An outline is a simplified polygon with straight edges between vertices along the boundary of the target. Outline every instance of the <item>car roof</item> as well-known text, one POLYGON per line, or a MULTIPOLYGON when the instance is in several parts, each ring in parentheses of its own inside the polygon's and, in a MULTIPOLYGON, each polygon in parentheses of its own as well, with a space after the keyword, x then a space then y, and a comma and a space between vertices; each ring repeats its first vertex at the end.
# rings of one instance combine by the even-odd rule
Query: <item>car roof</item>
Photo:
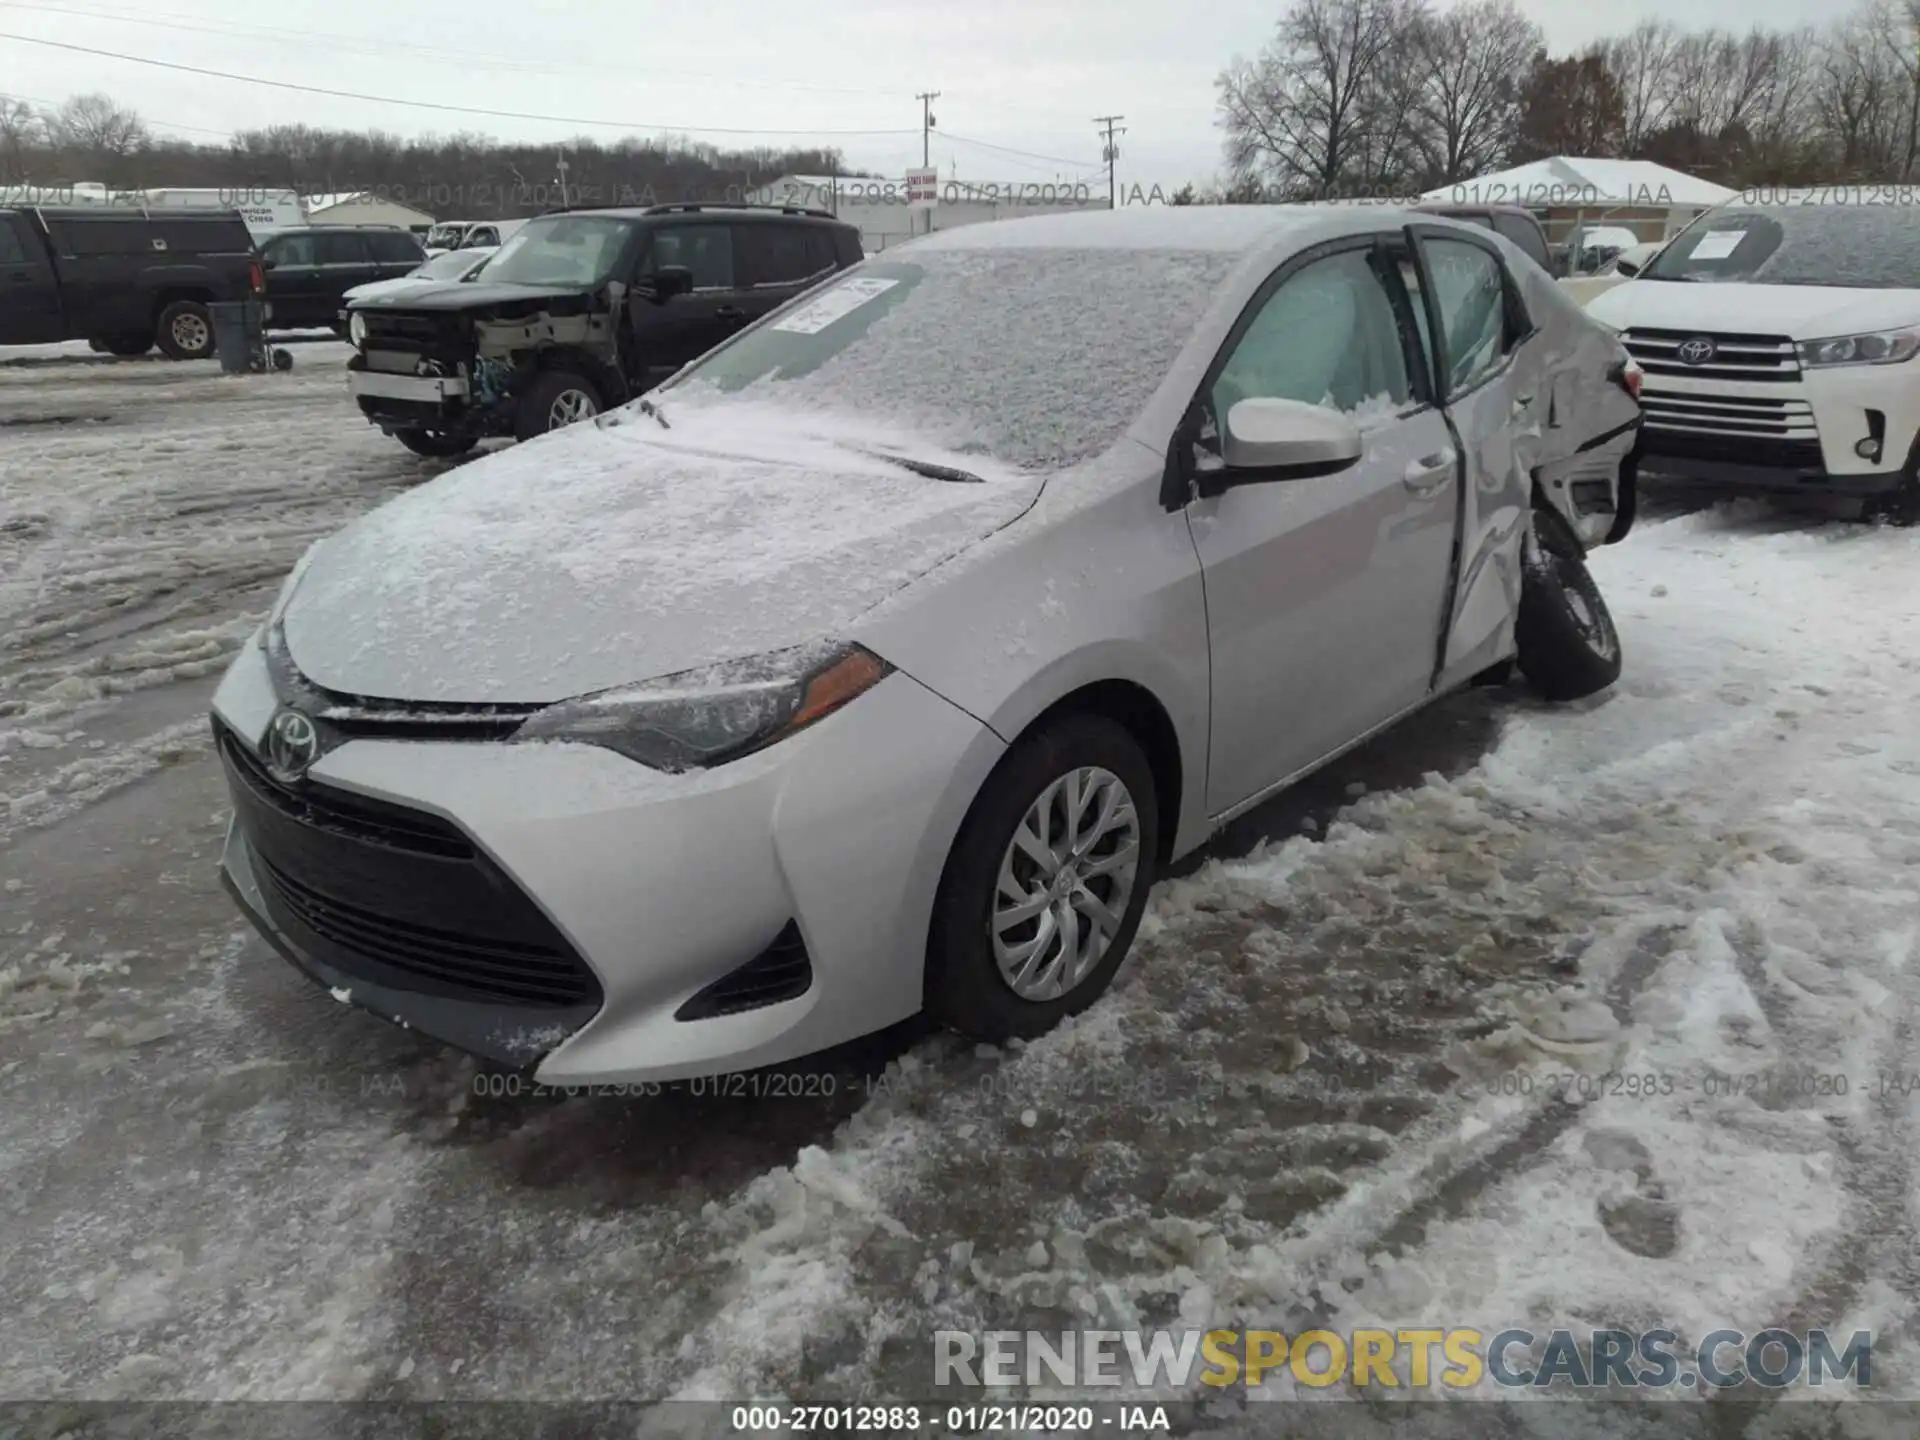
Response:
POLYGON ((831 214, 792 207, 709 204, 687 202, 683 204, 665 203, 649 206, 602 207, 572 207, 550 210, 531 217, 518 217, 521 221, 563 215, 601 216, 637 220, 660 220, 676 216, 710 213, 731 220, 764 221, 783 220, 854 228, 851 223, 831 214))
POLYGON ((1140 206, 1050 214, 974 224, 936 232, 907 243, 917 251, 1022 248, 1190 250, 1253 255, 1286 240, 1301 245, 1394 228, 1407 223, 1452 223, 1441 217, 1398 206, 1327 206, 1303 205, 1140 206))

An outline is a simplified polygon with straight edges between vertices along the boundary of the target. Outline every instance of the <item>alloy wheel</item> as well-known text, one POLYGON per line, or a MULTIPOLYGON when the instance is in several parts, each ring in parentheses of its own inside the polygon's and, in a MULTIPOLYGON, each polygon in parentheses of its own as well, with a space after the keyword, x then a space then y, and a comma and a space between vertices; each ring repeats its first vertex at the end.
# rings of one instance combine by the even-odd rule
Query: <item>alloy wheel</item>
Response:
POLYGON ((1140 828, 1134 800, 1121 778, 1102 767, 1079 767, 1057 778, 1041 791, 1016 828, 999 865, 990 921, 992 950, 1002 978, 1021 999, 1044 1003, 1069 993, 1100 965, 1121 926, 1132 898, 1140 856, 1140 828))
POLYGON ((598 406, 593 396, 580 389, 566 389, 555 396, 549 408, 547 429, 554 430, 591 418, 598 413, 598 406))

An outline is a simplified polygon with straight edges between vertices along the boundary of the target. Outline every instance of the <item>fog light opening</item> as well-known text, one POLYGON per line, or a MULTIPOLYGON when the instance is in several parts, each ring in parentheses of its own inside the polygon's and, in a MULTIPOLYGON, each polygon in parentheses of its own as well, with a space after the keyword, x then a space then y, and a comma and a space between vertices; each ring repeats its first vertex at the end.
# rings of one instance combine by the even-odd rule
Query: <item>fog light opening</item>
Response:
POLYGON ((1857 455, 1862 458, 1871 462, 1877 462, 1880 458, 1882 450, 1881 441, 1869 436, 1858 441, 1854 447, 1857 455))

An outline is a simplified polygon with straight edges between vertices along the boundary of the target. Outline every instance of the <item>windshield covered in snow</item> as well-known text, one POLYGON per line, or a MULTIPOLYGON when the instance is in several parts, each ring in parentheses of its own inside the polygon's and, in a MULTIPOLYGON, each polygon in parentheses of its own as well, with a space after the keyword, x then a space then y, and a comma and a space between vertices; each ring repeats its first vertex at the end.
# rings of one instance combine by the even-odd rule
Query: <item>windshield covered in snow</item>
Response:
POLYGON ((1705 215, 1661 252, 1640 278, 1651 280, 1721 282, 1861 288, 1920 288, 1920 211, 1905 205, 1831 204, 1784 204, 1727 209, 1705 215))
POLYGON ((586 215, 562 215, 532 219, 507 240, 481 270, 480 277, 489 282, 586 288, 598 285, 611 274, 633 229, 630 221, 615 217, 586 215))
POLYGON ((411 272, 411 278, 431 280, 454 280, 462 277, 484 259, 487 252, 478 252, 471 250, 458 250, 444 253, 431 258, 411 272))
POLYGON ((1158 387, 1237 256, 1210 252, 993 248, 933 252, 901 260, 873 260, 798 301, 683 372, 671 386, 748 393, 770 400, 859 416, 912 429, 960 453, 985 454, 1019 468, 1047 468, 1077 463, 1111 445, 1158 387))

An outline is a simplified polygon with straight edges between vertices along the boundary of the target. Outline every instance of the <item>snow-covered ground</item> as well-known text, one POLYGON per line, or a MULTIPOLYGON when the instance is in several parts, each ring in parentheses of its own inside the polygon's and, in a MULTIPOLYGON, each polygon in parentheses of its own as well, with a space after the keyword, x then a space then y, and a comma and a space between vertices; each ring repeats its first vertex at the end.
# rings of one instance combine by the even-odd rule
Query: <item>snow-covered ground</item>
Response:
POLYGON ((928 1397, 935 1328, 1518 1326, 1873 1329, 1878 1392, 1915 1396, 1916 1002, 1920 989, 1920 533, 1801 521, 1738 505, 1653 520, 1593 563, 1624 634, 1626 677, 1597 702, 1552 710, 1514 689, 1452 698, 1234 829, 1158 895, 1116 992, 1071 1028, 1007 1053, 909 1031, 821 1060, 813 1099, 679 1094, 650 1101, 491 1097, 469 1062, 328 1001, 253 940, 214 881, 225 800, 203 726, 212 680, 305 542, 437 470, 364 426, 342 392, 338 346, 304 345, 288 375, 224 378, 212 367, 54 356, 0 368, 0 1265, 0 1398, 928 1397))

